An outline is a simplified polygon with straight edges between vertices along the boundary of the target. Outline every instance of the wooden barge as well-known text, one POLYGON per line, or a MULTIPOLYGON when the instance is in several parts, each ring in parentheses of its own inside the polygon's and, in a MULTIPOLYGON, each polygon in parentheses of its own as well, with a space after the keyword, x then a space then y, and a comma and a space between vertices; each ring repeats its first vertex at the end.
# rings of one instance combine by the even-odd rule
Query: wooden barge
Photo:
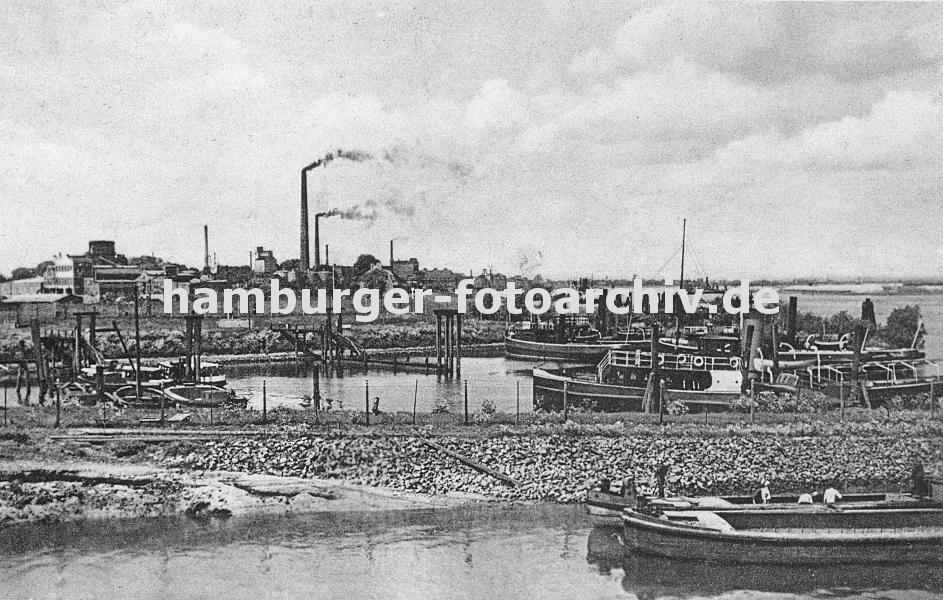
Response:
POLYGON ((666 511, 655 517, 633 510, 623 512, 623 540, 627 551, 673 558, 712 562, 762 564, 834 564, 888 562, 943 562, 943 508, 924 508, 891 510, 877 509, 837 510, 833 508, 819 507, 813 509, 682 511, 666 511))

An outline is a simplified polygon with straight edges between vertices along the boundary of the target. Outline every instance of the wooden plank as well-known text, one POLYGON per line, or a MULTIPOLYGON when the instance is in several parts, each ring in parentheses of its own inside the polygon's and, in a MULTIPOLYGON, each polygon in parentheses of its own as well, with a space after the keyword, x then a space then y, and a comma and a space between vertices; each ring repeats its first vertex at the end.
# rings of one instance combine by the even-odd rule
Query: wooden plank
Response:
POLYGON ((463 455, 448 449, 441 445, 424 438, 420 437, 419 440, 430 447, 439 451, 469 466, 478 471, 494 477, 507 484, 513 487, 517 487, 521 485, 518 481, 506 475, 488 467, 481 463, 463 455))

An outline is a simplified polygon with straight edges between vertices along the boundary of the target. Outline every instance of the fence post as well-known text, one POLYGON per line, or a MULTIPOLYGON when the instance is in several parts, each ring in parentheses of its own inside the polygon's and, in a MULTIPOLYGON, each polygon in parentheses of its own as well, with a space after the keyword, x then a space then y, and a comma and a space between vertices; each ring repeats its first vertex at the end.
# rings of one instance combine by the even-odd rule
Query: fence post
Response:
POLYGON ((516 426, 520 426, 520 381, 516 381, 516 418, 515 422, 516 426))
POLYGON ((59 428, 61 421, 61 393, 60 382, 57 376, 55 383, 56 389, 56 413, 55 428, 59 428))
POLYGON ((568 418, 568 410, 569 406, 568 399, 568 381, 564 379, 563 390, 563 419, 565 423, 568 418))
POLYGON ((755 389, 753 382, 751 380, 750 401, 750 409, 751 423, 755 423, 755 414, 756 402, 754 393, 755 389))
POLYGON ((468 383, 467 378, 464 382, 464 424, 468 425, 469 421, 468 402, 468 383))
POLYGON ((263 424, 267 423, 267 387, 266 380, 263 380, 263 399, 262 416, 262 420, 263 424))
POLYGON ((839 389, 840 411, 840 421, 844 421, 845 404, 844 403, 844 390, 843 379, 840 379, 839 384, 839 389))

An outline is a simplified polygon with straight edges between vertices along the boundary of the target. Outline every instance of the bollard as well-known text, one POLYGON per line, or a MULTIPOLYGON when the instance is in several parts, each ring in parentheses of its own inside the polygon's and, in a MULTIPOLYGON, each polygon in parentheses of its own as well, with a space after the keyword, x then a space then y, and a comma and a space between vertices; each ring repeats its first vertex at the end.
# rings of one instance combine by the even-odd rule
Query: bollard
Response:
POLYGON ((365 423, 368 427, 370 423, 369 415, 370 413, 369 400, 369 380, 365 380, 365 423))
POLYGON ((263 396, 262 419, 263 424, 267 423, 267 389, 266 382, 267 381, 263 380, 263 396))
POLYGON ((464 424, 467 425, 469 424, 468 401, 468 383, 467 378, 464 383, 464 424))

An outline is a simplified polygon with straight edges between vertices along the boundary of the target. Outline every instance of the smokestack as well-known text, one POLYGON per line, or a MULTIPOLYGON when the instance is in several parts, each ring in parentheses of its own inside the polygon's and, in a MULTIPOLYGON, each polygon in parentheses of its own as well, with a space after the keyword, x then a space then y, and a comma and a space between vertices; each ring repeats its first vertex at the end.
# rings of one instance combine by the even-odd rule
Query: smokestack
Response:
POLYGON ((303 277, 306 277, 310 267, 309 228, 307 191, 306 176, 309 166, 301 171, 301 194, 300 239, 300 269, 303 277))
POLYGON ((317 213, 315 216, 315 234, 314 238, 315 254, 315 261, 314 266, 315 270, 319 270, 321 266, 320 255, 320 248, 319 225, 319 220, 327 214, 325 213, 317 213))
POLYGON ((208 225, 204 225, 204 251, 205 269, 208 271, 210 267, 210 259, 208 239, 208 225))
POLYGON ((325 244, 325 263, 326 265, 330 265, 329 254, 329 245, 325 244))
POLYGON ((394 240, 390 240, 390 271, 392 274, 394 267, 394 240))

